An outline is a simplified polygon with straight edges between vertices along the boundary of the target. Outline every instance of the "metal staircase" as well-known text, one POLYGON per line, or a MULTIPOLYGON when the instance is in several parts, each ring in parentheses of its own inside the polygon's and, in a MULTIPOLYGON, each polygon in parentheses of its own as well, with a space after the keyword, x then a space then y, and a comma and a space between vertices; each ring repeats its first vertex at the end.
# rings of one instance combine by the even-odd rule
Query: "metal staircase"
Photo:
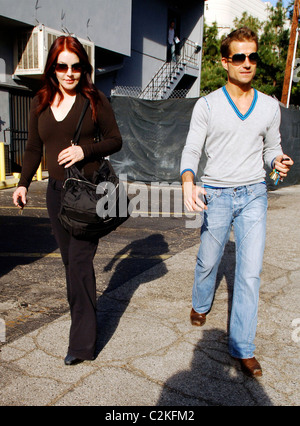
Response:
POLYGON ((181 44, 180 53, 176 58, 176 62, 165 62, 145 88, 139 96, 139 98, 144 99, 155 100, 168 99, 174 90, 185 75, 188 75, 197 78, 198 76, 200 57, 199 59, 200 46, 185 38, 181 44))

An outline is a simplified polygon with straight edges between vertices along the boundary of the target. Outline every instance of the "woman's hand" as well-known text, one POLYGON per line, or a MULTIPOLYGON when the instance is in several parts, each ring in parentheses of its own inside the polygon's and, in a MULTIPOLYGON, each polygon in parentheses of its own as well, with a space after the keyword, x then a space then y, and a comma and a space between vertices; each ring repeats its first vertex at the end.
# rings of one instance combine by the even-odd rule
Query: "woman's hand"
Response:
POLYGON ((83 151, 81 147, 76 145, 77 146, 71 146, 65 149, 59 153, 58 157, 58 161, 59 165, 64 165, 65 168, 69 167, 78 162, 84 159, 84 155, 83 151))
POLYGON ((25 187, 20 186, 14 191, 13 196, 13 201, 14 205, 22 209, 27 203, 27 188, 25 187))

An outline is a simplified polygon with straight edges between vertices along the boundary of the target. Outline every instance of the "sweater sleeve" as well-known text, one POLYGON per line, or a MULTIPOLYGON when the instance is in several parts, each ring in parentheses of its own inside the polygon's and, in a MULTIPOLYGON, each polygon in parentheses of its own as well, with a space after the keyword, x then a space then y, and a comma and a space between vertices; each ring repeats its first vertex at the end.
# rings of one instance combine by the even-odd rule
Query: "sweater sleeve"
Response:
POLYGON ((27 188, 29 187, 33 177, 37 170, 40 164, 43 152, 43 143, 39 135, 38 126, 38 116, 36 112, 36 109, 38 105, 38 99, 36 96, 32 101, 29 120, 29 128, 28 139, 26 145, 23 161, 21 177, 18 186, 23 186, 27 188))
POLYGON ((108 100, 103 93, 99 92, 100 94, 100 101, 98 105, 97 122, 101 135, 101 139, 99 143, 97 143, 86 145, 81 145, 84 153, 85 159, 92 161, 100 157, 104 157, 112 154, 119 151, 122 146, 122 139, 115 117, 113 110, 108 100))
POLYGON ((203 97, 198 100, 195 106, 193 111, 189 130, 185 146, 182 153, 180 171, 181 176, 185 171, 190 171, 196 176, 197 171, 204 144, 206 139, 209 116, 209 105, 206 99, 203 97))
POLYGON ((272 162, 277 156, 282 154, 280 129, 281 117, 280 107, 278 103, 272 122, 268 128, 264 140, 264 148, 263 153, 264 161, 268 166, 268 167, 272 168, 272 162))

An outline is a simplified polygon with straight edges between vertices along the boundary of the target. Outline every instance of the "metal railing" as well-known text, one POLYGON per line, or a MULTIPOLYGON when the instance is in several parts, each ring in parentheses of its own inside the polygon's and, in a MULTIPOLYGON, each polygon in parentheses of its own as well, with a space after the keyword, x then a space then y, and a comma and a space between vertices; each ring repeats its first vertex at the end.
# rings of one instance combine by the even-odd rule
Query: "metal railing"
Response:
MULTIPOLYGON (((111 96, 128 97, 139 98, 141 93, 142 93, 142 88, 133 86, 116 86, 112 89, 111 94, 111 96)), ((190 89, 189 88, 187 89, 173 90, 170 96, 170 98, 177 99, 182 98, 186 98, 187 95, 190 89)))
POLYGON ((115 86, 111 91, 111 96, 119 96, 132 97, 139 98, 142 92, 142 88, 141 87, 131 86, 115 86))
POLYGON ((165 62, 142 92, 139 97, 143 99, 149 99, 153 100, 158 99, 162 99, 167 91, 172 92, 171 88, 172 82, 175 88, 174 81, 185 73, 186 66, 198 67, 199 65, 198 53, 200 52, 200 46, 185 38, 181 43, 179 55, 176 55, 176 61, 165 62))

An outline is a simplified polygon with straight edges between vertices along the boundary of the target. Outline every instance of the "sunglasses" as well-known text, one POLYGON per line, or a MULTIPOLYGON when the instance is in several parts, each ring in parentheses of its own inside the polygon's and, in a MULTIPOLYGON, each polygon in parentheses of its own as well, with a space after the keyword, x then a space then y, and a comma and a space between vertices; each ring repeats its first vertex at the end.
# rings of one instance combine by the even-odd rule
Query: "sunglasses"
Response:
POLYGON ((249 58, 249 62, 254 65, 257 64, 258 60, 259 60, 259 56, 257 52, 254 52, 249 54, 239 53, 235 54, 231 57, 228 57, 228 59, 231 59, 232 64, 235 65, 242 65, 245 61, 247 57, 249 58))
POLYGON ((73 64, 69 67, 67 64, 61 63, 57 63, 55 66, 55 71, 59 72, 64 73, 68 72, 69 68, 72 68, 71 69, 73 73, 78 73, 82 72, 82 65, 79 63, 77 63, 73 64))

